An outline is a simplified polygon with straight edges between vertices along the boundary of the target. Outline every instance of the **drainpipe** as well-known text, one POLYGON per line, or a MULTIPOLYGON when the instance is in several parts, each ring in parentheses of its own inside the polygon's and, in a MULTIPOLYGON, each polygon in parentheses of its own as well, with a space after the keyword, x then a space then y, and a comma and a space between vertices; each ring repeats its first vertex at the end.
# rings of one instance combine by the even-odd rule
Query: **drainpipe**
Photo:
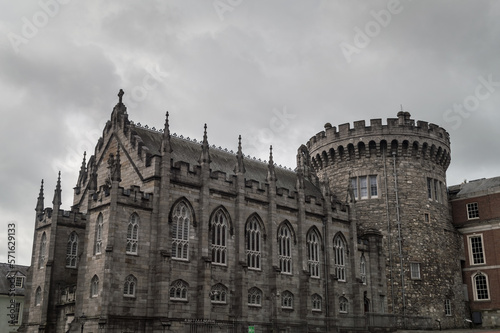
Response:
POLYGON ((400 268, 402 292, 403 319, 403 328, 407 327, 406 326, 406 321, 405 317, 406 313, 405 288, 404 274, 403 259, 402 247, 401 226, 399 204, 398 188, 396 166, 396 152, 392 152, 393 159, 394 183, 395 190, 396 208, 396 220, 398 228, 398 244, 399 248, 400 268))
POLYGON ((394 289, 393 272, 392 251, 392 247, 391 249, 392 244, 391 229, 389 209, 388 188, 387 174, 386 163, 386 151, 383 151, 382 154, 384 162, 384 178, 385 186, 386 206, 387 226, 387 230, 389 261, 389 277, 391 285, 391 303, 394 311, 395 302, 394 289))

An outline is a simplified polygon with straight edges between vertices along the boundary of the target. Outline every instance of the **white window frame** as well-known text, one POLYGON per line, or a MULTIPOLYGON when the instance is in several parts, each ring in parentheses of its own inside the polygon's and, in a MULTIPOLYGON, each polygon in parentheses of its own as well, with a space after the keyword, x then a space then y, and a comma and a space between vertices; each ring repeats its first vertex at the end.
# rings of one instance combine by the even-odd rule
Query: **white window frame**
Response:
POLYGON ((412 280, 421 280, 421 267, 420 263, 416 262, 411 262, 410 265, 410 275, 412 280))
POLYGON ((218 304, 227 304, 227 300, 228 292, 227 287, 222 284, 218 283, 218 284, 214 285, 211 289, 210 295, 211 303, 218 304))
POLYGON ((474 300, 477 301, 489 301, 491 297, 491 292, 490 292, 488 275, 486 273, 482 272, 477 272, 471 276, 473 291, 474 300), (476 280, 479 276, 483 276, 485 279, 485 285, 488 296, 487 298, 483 298, 479 299, 478 296, 478 292, 477 287, 476 280))
POLYGON ((470 202, 472 203, 467 203, 466 206, 467 216, 468 220, 473 220, 478 219, 480 218, 479 211, 478 203, 476 202, 470 202))
POLYGON ((347 298, 343 296, 342 295, 339 299, 339 313, 343 313, 344 314, 348 313, 349 309, 348 303, 349 303, 347 298))
POLYGON ((99 295, 99 279, 97 275, 94 275, 91 280, 91 297, 98 297, 99 295))
POLYGON ((15 279, 15 287, 18 288, 24 288, 24 283, 25 277, 23 276, 16 276, 15 279))
POLYGON ((469 261, 471 266, 483 265, 486 264, 486 258, 485 254, 484 243, 483 234, 474 234, 472 235, 468 235, 467 238, 468 247, 469 255, 469 261), (475 257, 474 248, 472 242, 473 237, 474 238, 479 238, 480 240, 481 250, 482 262, 475 262, 475 257))
POLYGON ((102 213, 100 213, 96 221, 95 235, 95 239, 94 254, 101 254, 102 252, 102 242, 103 222, 103 217, 102 213))
POLYGON ((321 312, 322 310, 322 300, 321 296, 317 294, 313 294, 311 297, 312 307, 312 311, 317 312, 321 312))
POLYGON ((333 242, 334 252, 334 262, 336 277, 338 281, 342 282, 346 282, 346 252, 347 250, 346 243, 341 235, 336 235, 333 242))
POLYGON ((451 300, 449 299, 445 299, 445 315, 448 316, 452 316, 451 300))
POLYGON ((354 199, 359 200, 373 199, 378 198, 378 191, 379 193, 378 184, 378 175, 364 175, 362 176, 351 177, 350 180, 352 188, 354 195, 354 199))
POLYGON ((136 297, 137 281, 137 279, 132 275, 130 275, 126 277, 124 284, 124 291, 123 295, 126 297, 130 297, 132 298, 136 297))

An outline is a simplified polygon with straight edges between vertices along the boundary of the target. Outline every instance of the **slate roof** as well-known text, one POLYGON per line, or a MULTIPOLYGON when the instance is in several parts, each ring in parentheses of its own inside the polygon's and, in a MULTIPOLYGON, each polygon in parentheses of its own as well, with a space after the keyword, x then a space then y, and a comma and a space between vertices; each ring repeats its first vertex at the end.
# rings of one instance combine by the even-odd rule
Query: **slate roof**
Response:
POLYGON ((490 193, 500 192, 500 177, 493 177, 495 178, 482 179, 470 181, 466 183, 461 184, 450 187, 450 190, 459 188, 459 190, 456 194, 454 193, 453 198, 459 198, 466 197, 474 195, 482 195, 490 193))
MULTIPOLYGON (((184 162, 189 163, 191 167, 199 165, 199 160, 201 152, 201 142, 196 142, 171 135, 172 156, 174 165, 178 162, 184 162)), ((228 176, 235 174, 234 170, 237 162, 236 154, 219 149, 211 146, 209 152, 211 160, 210 167, 212 172, 219 171, 224 172, 228 176)), ((244 159, 245 171, 245 179, 257 181, 261 184, 265 184, 268 172, 268 164, 263 162, 245 157, 244 159)), ((160 155, 162 137, 163 133, 136 126, 133 129, 141 139, 152 155, 160 155)), ((277 182, 277 188, 284 188, 292 191, 296 191, 297 174, 293 171, 278 167, 275 167, 277 182)), ((322 198, 322 193, 318 187, 305 178, 305 194, 318 198, 322 198)))
MULTIPOLYGON (((25 284, 26 282, 28 266, 16 265, 11 269, 9 264, 5 263, 0 263, 0 294, 8 295, 10 290, 10 281, 8 278, 8 274, 14 274, 14 276, 19 276, 19 273, 25 277, 25 284)), ((20 295, 20 296, 24 295, 24 288, 16 288, 16 295, 20 295)))

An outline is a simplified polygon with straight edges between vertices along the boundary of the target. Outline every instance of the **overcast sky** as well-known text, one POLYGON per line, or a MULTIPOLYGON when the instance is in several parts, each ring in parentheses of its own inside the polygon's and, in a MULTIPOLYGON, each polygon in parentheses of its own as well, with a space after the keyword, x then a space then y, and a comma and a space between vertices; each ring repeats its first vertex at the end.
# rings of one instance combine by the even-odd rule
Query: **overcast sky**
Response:
MULTIPOLYGON (((38 1, 2 1, 0 13, 0 108, 2 115, 0 138, 0 215, 3 224, 16 223, 16 263, 30 265, 36 201, 42 178, 45 182, 45 206, 51 206, 58 170, 62 172, 63 208, 69 210, 84 150, 91 154, 122 88, 130 120, 158 128, 163 128, 165 111, 169 110, 171 131, 191 138, 202 139, 204 122, 208 125, 209 143, 235 150, 241 133, 244 153, 267 160, 271 143, 277 164, 295 167, 296 149, 330 122, 333 126, 358 120, 394 118, 402 106, 415 119, 435 123, 447 129, 452 140, 452 161, 447 173, 449 185, 480 178, 500 176, 498 138, 500 94, 500 1, 407 1, 257 1, 253 0, 179 1, 96 1, 42 0, 38 1)), ((0 262, 7 262, 7 230, 0 227, 0 262)))

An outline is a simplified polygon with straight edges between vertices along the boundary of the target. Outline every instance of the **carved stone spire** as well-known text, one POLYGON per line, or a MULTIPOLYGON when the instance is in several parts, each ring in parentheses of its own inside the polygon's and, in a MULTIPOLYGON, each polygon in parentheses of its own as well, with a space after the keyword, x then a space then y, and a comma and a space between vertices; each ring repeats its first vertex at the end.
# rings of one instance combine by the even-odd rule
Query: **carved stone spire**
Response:
POLYGON ((209 146, 207 136, 207 126, 205 123, 204 128, 204 133, 202 145, 202 150, 199 162, 201 164, 210 163, 211 161, 209 151, 209 146))
POLYGON ((92 191, 96 191, 97 189, 97 174, 95 161, 95 157, 93 156, 90 157, 89 162, 90 173, 88 189, 92 191))
POLYGON ((172 137, 170 136, 169 123, 169 112, 166 112, 165 122, 163 134, 162 139, 162 153, 169 152, 173 151, 171 149, 170 139, 172 137))
POLYGON ((86 159, 86 152, 84 152, 83 160, 82 163, 77 183, 77 187, 84 185, 87 179, 86 159))
POLYGON ((41 185, 39 195, 37 200, 37 204, 35 209, 37 213, 41 213, 44 209, 44 190, 43 186, 44 182, 42 178, 41 185))
POLYGON ((268 173, 267 180, 268 182, 275 181, 277 180, 276 175, 275 169, 272 152, 272 144, 270 147, 270 155, 268 165, 268 173))
POLYGON ((121 169, 120 158, 120 154, 119 145, 117 148, 116 159, 114 158, 112 154, 111 154, 109 159, 108 162, 108 167, 110 171, 110 180, 113 181, 121 181, 121 169))
POLYGON ((237 155, 237 163, 235 167, 235 173, 245 173, 246 171, 244 163, 244 156, 242 152, 241 141, 241 135, 239 135, 239 139, 237 155))
POLYGON ((54 197, 52 202, 54 206, 54 208, 56 207, 60 207, 61 203, 62 205, 61 192, 62 192, 61 187, 61 173, 59 170, 58 177, 56 188, 54 193, 54 197))

